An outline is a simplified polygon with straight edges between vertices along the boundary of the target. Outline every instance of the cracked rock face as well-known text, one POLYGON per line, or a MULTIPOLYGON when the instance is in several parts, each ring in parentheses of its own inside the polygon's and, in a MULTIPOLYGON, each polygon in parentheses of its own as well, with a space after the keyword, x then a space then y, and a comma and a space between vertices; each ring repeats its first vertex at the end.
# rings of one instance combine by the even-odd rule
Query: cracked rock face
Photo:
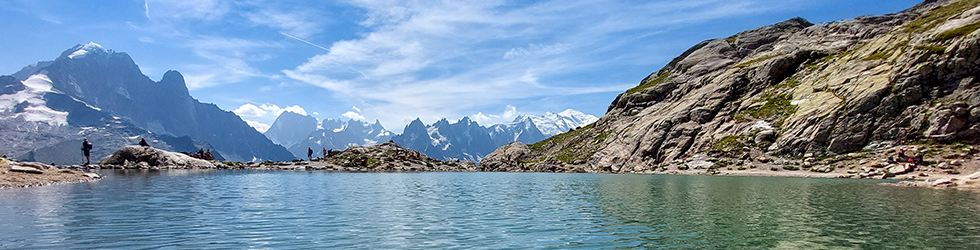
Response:
MULTIPOLYGON (((595 123, 578 130, 558 135, 528 148, 532 151, 520 159, 533 165, 553 160, 565 164, 584 164, 587 171, 624 172, 676 167, 671 162, 697 155, 709 155, 713 157, 748 159, 749 153, 791 157, 810 157, 838 155, 873 147, 881 147, 923 140, 942 143, 961 142, 975 144, 980 136, 980 37, 980 0, 927 1, 902 12, 880 16, 866 16, 846 21, 816 24, 797 18, 723 38, 709 40, 698 44, 640 82, 638 86, 619 95, 610 105, 606 114, 595 123)), ((486 158, 506 153, 499 150, 486 158)))

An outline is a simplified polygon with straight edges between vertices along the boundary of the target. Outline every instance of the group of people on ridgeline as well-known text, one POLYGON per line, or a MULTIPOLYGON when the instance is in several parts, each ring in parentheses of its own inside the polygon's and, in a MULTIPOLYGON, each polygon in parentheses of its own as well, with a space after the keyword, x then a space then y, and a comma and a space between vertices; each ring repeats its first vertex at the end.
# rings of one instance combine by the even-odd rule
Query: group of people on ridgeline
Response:
MULTIPOLYGON (((323 149, 322 147, 322 158, 325 158, 332 154, 333 150, 328 150, 324 147, 323 149)), ((312 161, 313 152, 314 152, 312 148, 310 147, 308 147, 308 160, 312 161)))
POLYGON ((906 156, 906 152, 904 149, 900 149, 897 153, 897 157, 889 157, 886 161, 887 163, 892 164, 903 162, 907 162, 914 167, 922 164, 924 161, 923 159, 925 154, 920 152, 919 154, 913 157, 906 156))

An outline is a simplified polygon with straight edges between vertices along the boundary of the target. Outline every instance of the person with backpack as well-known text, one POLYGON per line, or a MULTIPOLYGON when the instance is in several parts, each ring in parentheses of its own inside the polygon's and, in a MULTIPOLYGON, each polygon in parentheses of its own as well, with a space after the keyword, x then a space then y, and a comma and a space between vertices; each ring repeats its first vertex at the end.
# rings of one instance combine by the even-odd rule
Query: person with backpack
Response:
POLYGON ((90 152, 93 148, 93 144, 87 141, 87 138, 83 138, 82 146, 81 149, 86 159, 86 161, 85 166, 90 165, 90 152))

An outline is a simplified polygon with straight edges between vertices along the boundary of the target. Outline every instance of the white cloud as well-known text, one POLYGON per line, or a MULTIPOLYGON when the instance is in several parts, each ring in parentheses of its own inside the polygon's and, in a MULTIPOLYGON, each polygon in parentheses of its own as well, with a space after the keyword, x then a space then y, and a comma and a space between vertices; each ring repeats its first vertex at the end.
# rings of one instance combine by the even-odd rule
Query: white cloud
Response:
POLYGON ((269 115, 273 116, 273 118, 277 117, 283 113, 287 111, 295 113, 302 115, 308 115, 305 109, 298 105, 289 106, 282 108, 274 104, 267 104, 269 103, 258 105, 259 106, 249 103, 247 103, 242 105, 238 108, 233 111, 236 115, 247 117, 261 117, 269 115))
POLYGON ((517 111, 515 106, 507 105, 502 113, 498 114, 486 114, 479 112, 471 116, 471 119, 485 126, 489 126, 501 123, 508 123, 513 121, 517 116, 524 114, 517 111))
POLYGON ((362 121, 366 119, 365 117, 358 113, 353 111, 348 111, 342 114, 342 116, 350 119, 362 121))
POLYGON ((234 113, 240 116, 255 117, 263 116, 268 113, 268 112, 251 103, 247 103, 242 105, 238 108, 232 111, 234 113))
POLYGON ((257 131, 261 133, 265 133, 267 131, 271 128, 271 126, 267 124, 261 122, 244 119, 243 119, 247 124, 257 130, 257 131))
POLYGON ((297 105, 292 105, 294 106, 288 106, 285 108, 277 112, 277 116, 283 112, 285 112, 287 111, 295 113, 305 116, 309 114, 301 107, 297 105))

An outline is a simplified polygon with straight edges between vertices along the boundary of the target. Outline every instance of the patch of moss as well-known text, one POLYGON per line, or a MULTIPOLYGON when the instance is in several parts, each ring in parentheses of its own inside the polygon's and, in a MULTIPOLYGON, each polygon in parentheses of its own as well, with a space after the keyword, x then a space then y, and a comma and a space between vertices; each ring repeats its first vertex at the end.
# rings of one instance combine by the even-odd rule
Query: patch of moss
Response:
POLYGON ((917 50, 924 51, 928 54, 940 54, 944 53, 947 48, 948 47, 942 46, 930 46, 926 45, 928 46, 918 46, 914 48, 917 50))
POLYGON ((734 66, 731 68, 744 68, 749 66, 755 63, 765 61, 782 55, 771 55, 773 56, 768 56, 751 60, 746 62, 741 63, 734 66))
POLYGON ((612 130, 607 130, 600 133, 596 136, 596 140, 600 142, 604 142, 608 136, 610 133, 611 135, 612 130))
POLYGON ((764 119, 768 121, 772 121, 776 118, 789 115, 795 113, 796 109, 795 105, 791 105, 792 99, 792 95, 788 94, 781 94, 774 97, 770 96, 769 97, 764 105, 748 110, 747 113, 755 118, 764 119))
POLYGON ((712 144, 709 149, 709 153, 723 156, 732 157, 736 157, 743 150, 744 144, 739 140, 737 136, 727 136, 712 144))
POLYGON ((733 35, 725 39, 726 43, 727 41, 728 43, 733 45, 736 41, 737 39, 737 35, 733 35))
POLYGON ((742 114, 734 114, 733 119, 737 122, 742 123, 740 122, 745 122, 752 121, 751 119, 747 118, 742 114))
POLYGON ((862 60, 866 61, 871 60, 875 60, 886 59, 890 57, 891 56, 891 52, 887 51, 878 51, 874 53, 863 59, 862 60))
POLYGON ((945 41, 962 36, 969 34, 977 30, 980 26, 980 22, 972 24, 944 32, 936 36, 934 40, 937 41, 945 41))
POLYGON ((800 83, 800 81, 794 77, 790 77, 776 85, 772 86, 775 88, 784 88, 782 87, 788 88, 792 88, 798 86, 800 83))
POLYGON ((935 9, 905 25, 904 32, 920 32, 932 29, 951 17, 958 14, 962 13, 967 10, 975 7, 980 4, 980 0, 963 0, 935 9))
POLYGON ((646 89, 652 87, 665 81, 666 81, 669 76, 670 76, 671 72, 668 71, 660 75, 659 75, 654 79, 646 82, 636 87, 627 90, 626 94, 628 95, 633 94, 646 89))

